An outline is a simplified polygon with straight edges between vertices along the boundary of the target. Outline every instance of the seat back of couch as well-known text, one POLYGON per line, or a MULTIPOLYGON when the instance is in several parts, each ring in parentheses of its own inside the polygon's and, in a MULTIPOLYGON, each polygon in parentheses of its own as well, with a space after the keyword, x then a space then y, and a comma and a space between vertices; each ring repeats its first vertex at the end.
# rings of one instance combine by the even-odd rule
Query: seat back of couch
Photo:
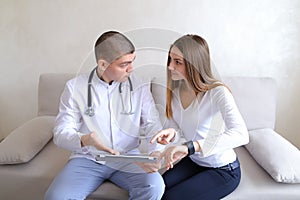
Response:
MULTIPOLYGON (((276 104, 276 85, 274 80, 270 78, 260 77, 226 77, 222 80, 230 87, 238 107, 244 119, 249 130, 264 128, 269 128, 274 129, 275 124, 276 104)), ((59 74, 50 73, 46 74, 41 74, 39 81, 38 104, 38 116, 47 115, 57 116, 58 108, 61 94, 67 81, 68 80, 75 76, 75 74, 59 74)), ((164 111, 165 113, 165 94, 166 96, 165 70, 158 68, 153 71, 156 73, 146 73, 146 76, 152 80, 151 89, 155 101, 160 114, 161 120, 165 120, 164 111)), ((143 71, 136 70, 138 75, 145 74, 144 68, 143 71)))
POLYGON ((52 116, 56 116, 58 112, 60 97, 63 90, 67 81, 75 76, 75 74, 53 73, 44 73, 46 74, 41 74, 39 78, 38 97, 38 116, 48 115, 52 116))
POLYGON ((276 111, 276 102, 277 96, 276 83, 274 79, 266 77, 224 77, 224 81, 230 88, 232 92, 235 99, 237 105, 246 123, 248 130, 260 129, 263 128, 269 128, 274 129, 275 125, 276 111))
MULTIPOLYGON (((248 130, 252 130, 264 128, 269 128, 274 129, 275 125, 276 111, 276 100, 277 96, 276 89, 276 84, 274 79, 266 77, 223 77, 223 81, 228 85, 231 90, 235 100, 240 112, 244 119, 247 126, 248 130)), ((166 100, 165 97, 166 93, 165 80, 160 77, 157 77, 152 80, 152 93, 158 109, 160 113, 162 120, 165 120, 164 114, 165 110, 165 104, 166 100)))

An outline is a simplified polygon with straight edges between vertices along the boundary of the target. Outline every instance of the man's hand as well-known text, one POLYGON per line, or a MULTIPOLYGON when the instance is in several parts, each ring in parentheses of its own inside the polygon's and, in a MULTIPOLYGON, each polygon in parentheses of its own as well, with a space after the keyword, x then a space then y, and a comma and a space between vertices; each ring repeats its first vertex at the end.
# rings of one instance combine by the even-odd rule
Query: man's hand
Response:
POLYGON ((102 144, 97 135, 95 132, 91 132, 90 134, 83 135, 81 138, 81 142, 82 146, 94 146, 96 149, 108 152, 115 155, 119 155, 120 153, 117 151, 105 146, 105 145, 102 144))
POLYGON ((157 151, 150 153, 150 156, 157 157, 158 159, 156 163, 139 162, 136 162, 136 164, 142 168, 145 172, 149 173, 153 173, 158 171, 161 167, 161 163, 160 154, 162 154, 158 151, 157 151))
POLYGON ((162 130, 155 135, 151 140, 150 143, 153 144, 156 140, 157 142, 157 143, 161 144, 166 145, 173 141, 175 137, 176 134, 175 129, 171 128, 167 129, 162 130))

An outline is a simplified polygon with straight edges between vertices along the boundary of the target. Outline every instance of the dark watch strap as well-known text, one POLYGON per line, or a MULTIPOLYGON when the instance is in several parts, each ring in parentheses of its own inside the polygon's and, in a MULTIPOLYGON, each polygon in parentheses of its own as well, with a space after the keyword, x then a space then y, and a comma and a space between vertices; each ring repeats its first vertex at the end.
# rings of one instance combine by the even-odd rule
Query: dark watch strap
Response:
POLYGON ((188 148, 188 155, 191 155, 195 153, 195 150, 194 146, 193 141, 189 141, 182 144, 186 145, 188 148))

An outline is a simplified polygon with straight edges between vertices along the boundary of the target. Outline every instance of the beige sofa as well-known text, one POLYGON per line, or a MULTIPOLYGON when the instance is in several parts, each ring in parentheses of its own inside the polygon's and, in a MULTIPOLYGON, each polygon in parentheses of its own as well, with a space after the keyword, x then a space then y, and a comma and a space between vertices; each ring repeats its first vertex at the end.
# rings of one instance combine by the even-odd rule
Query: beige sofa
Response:
MULTIPOLYGON (((248 127, 250 138, 250 143, 244 147, 240 147, 236 149, 238 155, 241 163, 242 175, 242 179, 238 188, 231 194, 225 198, 226 200, 235 199, 300 199, 300 180, 299 176, 300 160, 300 151, 274 131, 275 121, 276 97, 276 84, 271 78, 227 77, 224 80, 230 87, 248 127)), ((43 199, 44 194, 52 180, 68 160, 69 152, 59 148, 54 145, 51 138, 54 118, 57 113, 59 98, 64 86, 65 82, 73 76, 72 74, 42 74, 39 81, 38 104, 38 116, 15 130, 0 143, 0 179, 0 199, 10 200, 25 199, 43 199)), ((107 181, 87 198, 90 199, 113 199, 117 200, 128 199, 128 193, 124 190, 107 181)), ((163 120, 163 109, 165 90, 163 86, 165 81, 161 74, 152 79, 152 91, 163 120)), ((200 188, 202 183, 198 183, 200 188)))

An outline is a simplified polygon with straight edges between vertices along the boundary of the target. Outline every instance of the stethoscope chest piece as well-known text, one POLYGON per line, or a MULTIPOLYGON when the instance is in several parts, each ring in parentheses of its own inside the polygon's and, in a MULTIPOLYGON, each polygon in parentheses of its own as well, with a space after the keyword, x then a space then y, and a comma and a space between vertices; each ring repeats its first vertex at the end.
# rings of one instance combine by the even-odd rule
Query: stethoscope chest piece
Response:
POLYGON ((92 107, 88 107, 85 112, 85 114, 89 116, 90 117, 91 117, 95 115, 95 112, 93 108, 92 107))

